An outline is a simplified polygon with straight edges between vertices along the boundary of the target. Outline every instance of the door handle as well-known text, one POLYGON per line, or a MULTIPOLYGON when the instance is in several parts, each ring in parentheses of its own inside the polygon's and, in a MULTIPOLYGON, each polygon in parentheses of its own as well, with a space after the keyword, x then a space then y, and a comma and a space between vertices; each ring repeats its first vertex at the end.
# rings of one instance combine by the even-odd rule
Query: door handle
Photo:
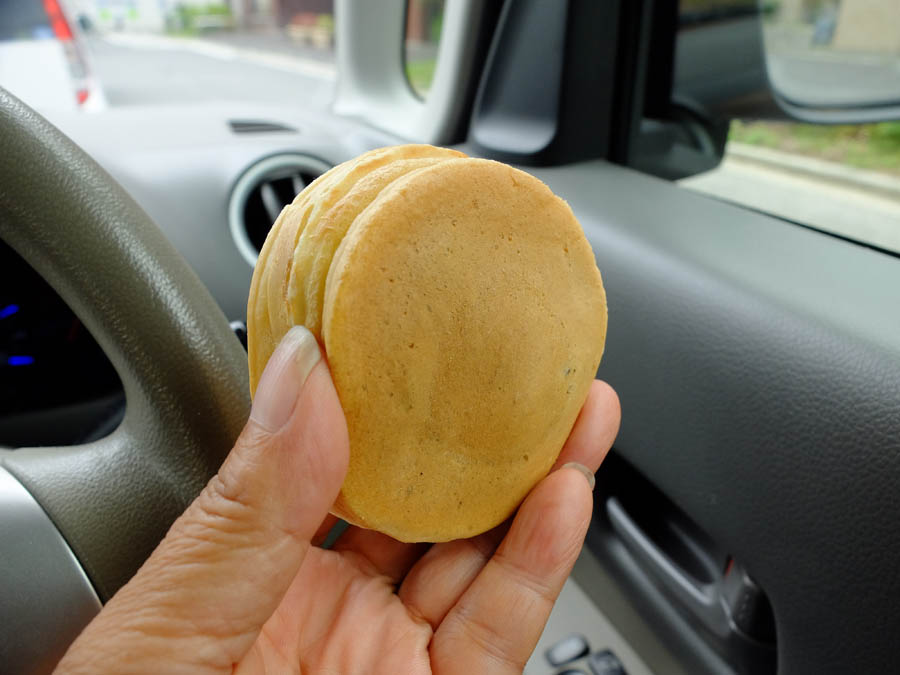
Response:
POLYGON ((695 538, 687 531, 669 523, 669 529, 676 531, 677 545, 683 555, 675 557, 665 550, 629 513, 618 497, 610 496, 606 501, 606 512, 614 531, 641 566, 668 594, 677 606, 724 643, 749 640, 760 645, 775 645, 775 626, 771 606, 762 590, 740 565, 731 560, 727 566, 717 564, 719 559, 708 550, 708 544, 695 538))
POLYGON ((615 496, 607 498, 606 511, 613 529, 625 545, 646 571, 676 599, 682 607, 716 634, 721 634, 726 617, 719 601, 719 590, 715 581, 698 579, 696 574, 692 574, 685 570, 683 566, 673 560, 657 543, 653 541, 627 512, 619 499, 615 496))

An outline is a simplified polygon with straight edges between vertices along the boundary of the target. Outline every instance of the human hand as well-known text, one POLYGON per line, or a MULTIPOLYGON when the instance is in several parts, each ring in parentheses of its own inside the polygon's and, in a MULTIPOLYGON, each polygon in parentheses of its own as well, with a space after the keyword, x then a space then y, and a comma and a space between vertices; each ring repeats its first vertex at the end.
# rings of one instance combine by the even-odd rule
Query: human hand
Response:
POLYGON ((617 435, 620 414, 617 397, 608 385, 596 381, 553 471, 533 489, 511 521, 475 538, 431 545, 401 543, 377 532, 350 527, 329 551, 317 547, 337 520, 326 514, 340 489, 347 466, 349 450, 345 420, 327 368, 314 338, 303 328, 292 329, 275 352, 261 380, 247 425, 221 468, 133 578, 110 601, 76 641, 58 666, 57 673, 331 673, 521 673, 542 631, 554 603, 580 551, 592 513, 592 476, 617 435))

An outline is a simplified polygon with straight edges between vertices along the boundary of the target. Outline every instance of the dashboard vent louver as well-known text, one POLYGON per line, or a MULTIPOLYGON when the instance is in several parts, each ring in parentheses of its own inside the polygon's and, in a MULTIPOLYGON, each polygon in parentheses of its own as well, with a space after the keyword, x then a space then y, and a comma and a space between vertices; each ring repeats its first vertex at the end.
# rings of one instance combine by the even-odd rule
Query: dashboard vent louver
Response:
POLYGON ((241 254, 251 265, 255 265, 256 259, 270 229, 285 205, 289 204, 297 194, 317 177, 329 169, 329 165, 315 158, 299 154, 278 154, 264 159, 248 168, 238 180, 231 194, 229 209, 229 223, 234 240, 241 254))
POLYGON ((252 134, 280 132, 298 133, 298 129, 284 124, 262 120, 239 120, 229 120, 228 124, 233 132, 237 134, 252 134))

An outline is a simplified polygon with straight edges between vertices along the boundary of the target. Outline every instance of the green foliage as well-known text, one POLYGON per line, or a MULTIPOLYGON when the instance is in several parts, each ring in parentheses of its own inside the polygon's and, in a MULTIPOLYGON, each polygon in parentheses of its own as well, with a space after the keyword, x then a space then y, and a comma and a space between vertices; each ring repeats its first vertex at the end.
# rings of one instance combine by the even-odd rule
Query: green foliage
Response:
POLYGON ((436 64, 436 58, 406 62, 406 74, 408 81, 413 89, 419 96, 424 98, 430 88, 434 75, 436 64))
POLYGON ((886 151, 890 151, 900 153, 900 122, 884 122, 873 125, 871 133, 872 142, 886 151))
POLYGON ((332 33, 334 32, 335 24, 334 20, 333 15, 325 13, 317 14, 316 21, 316 25, 321 28, 325 29, 332 33))
POLYGON ((779 136, 770 126, 758 124, 747 124, 739 120, 734 120, 730 128, 729 139, 753 145, 769 147, 777 147, 779 143, 779 136))
POLYGON ((196 34, 199 30, 203 20, 214 17, 222 20, 223 25, 230 21, 232 14, 229 5, 222 3, 211 3, 206 5, 188 5, 180 4, 175 7, 175 13, 176 32, 187 34, 196 34))
POLYGON ((820 125, 780 122, 745 122, 736 120, 731 125, 729 140, 809 156, 862 168, 900 173, 900 122, 885 122, 874 124, 852 125, 820 125))
POLYGON ((227 4, 221 3, 213 3, 205 5, 178 5, 176 11, 180 16, 194 18, 201 16, 231 16, 231 9, 227 4))
POLYGON ((433 43, 438 43, 441 37, 442 29, 443 12, 438 14, 431 20, 429 28, 429 41, 433 43))

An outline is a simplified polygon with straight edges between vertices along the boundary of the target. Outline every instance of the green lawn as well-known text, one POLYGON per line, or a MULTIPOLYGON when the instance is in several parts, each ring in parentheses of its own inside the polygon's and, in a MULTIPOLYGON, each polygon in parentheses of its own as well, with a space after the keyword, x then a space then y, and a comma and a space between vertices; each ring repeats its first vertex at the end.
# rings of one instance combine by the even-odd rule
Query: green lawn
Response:
POLYGON ((862 168, 900 174, 900 122, 885 122, 876 124, 831 126, 781 122, 750 122, 734 121, 731 126, 729 140, 810 156, 862 168))

